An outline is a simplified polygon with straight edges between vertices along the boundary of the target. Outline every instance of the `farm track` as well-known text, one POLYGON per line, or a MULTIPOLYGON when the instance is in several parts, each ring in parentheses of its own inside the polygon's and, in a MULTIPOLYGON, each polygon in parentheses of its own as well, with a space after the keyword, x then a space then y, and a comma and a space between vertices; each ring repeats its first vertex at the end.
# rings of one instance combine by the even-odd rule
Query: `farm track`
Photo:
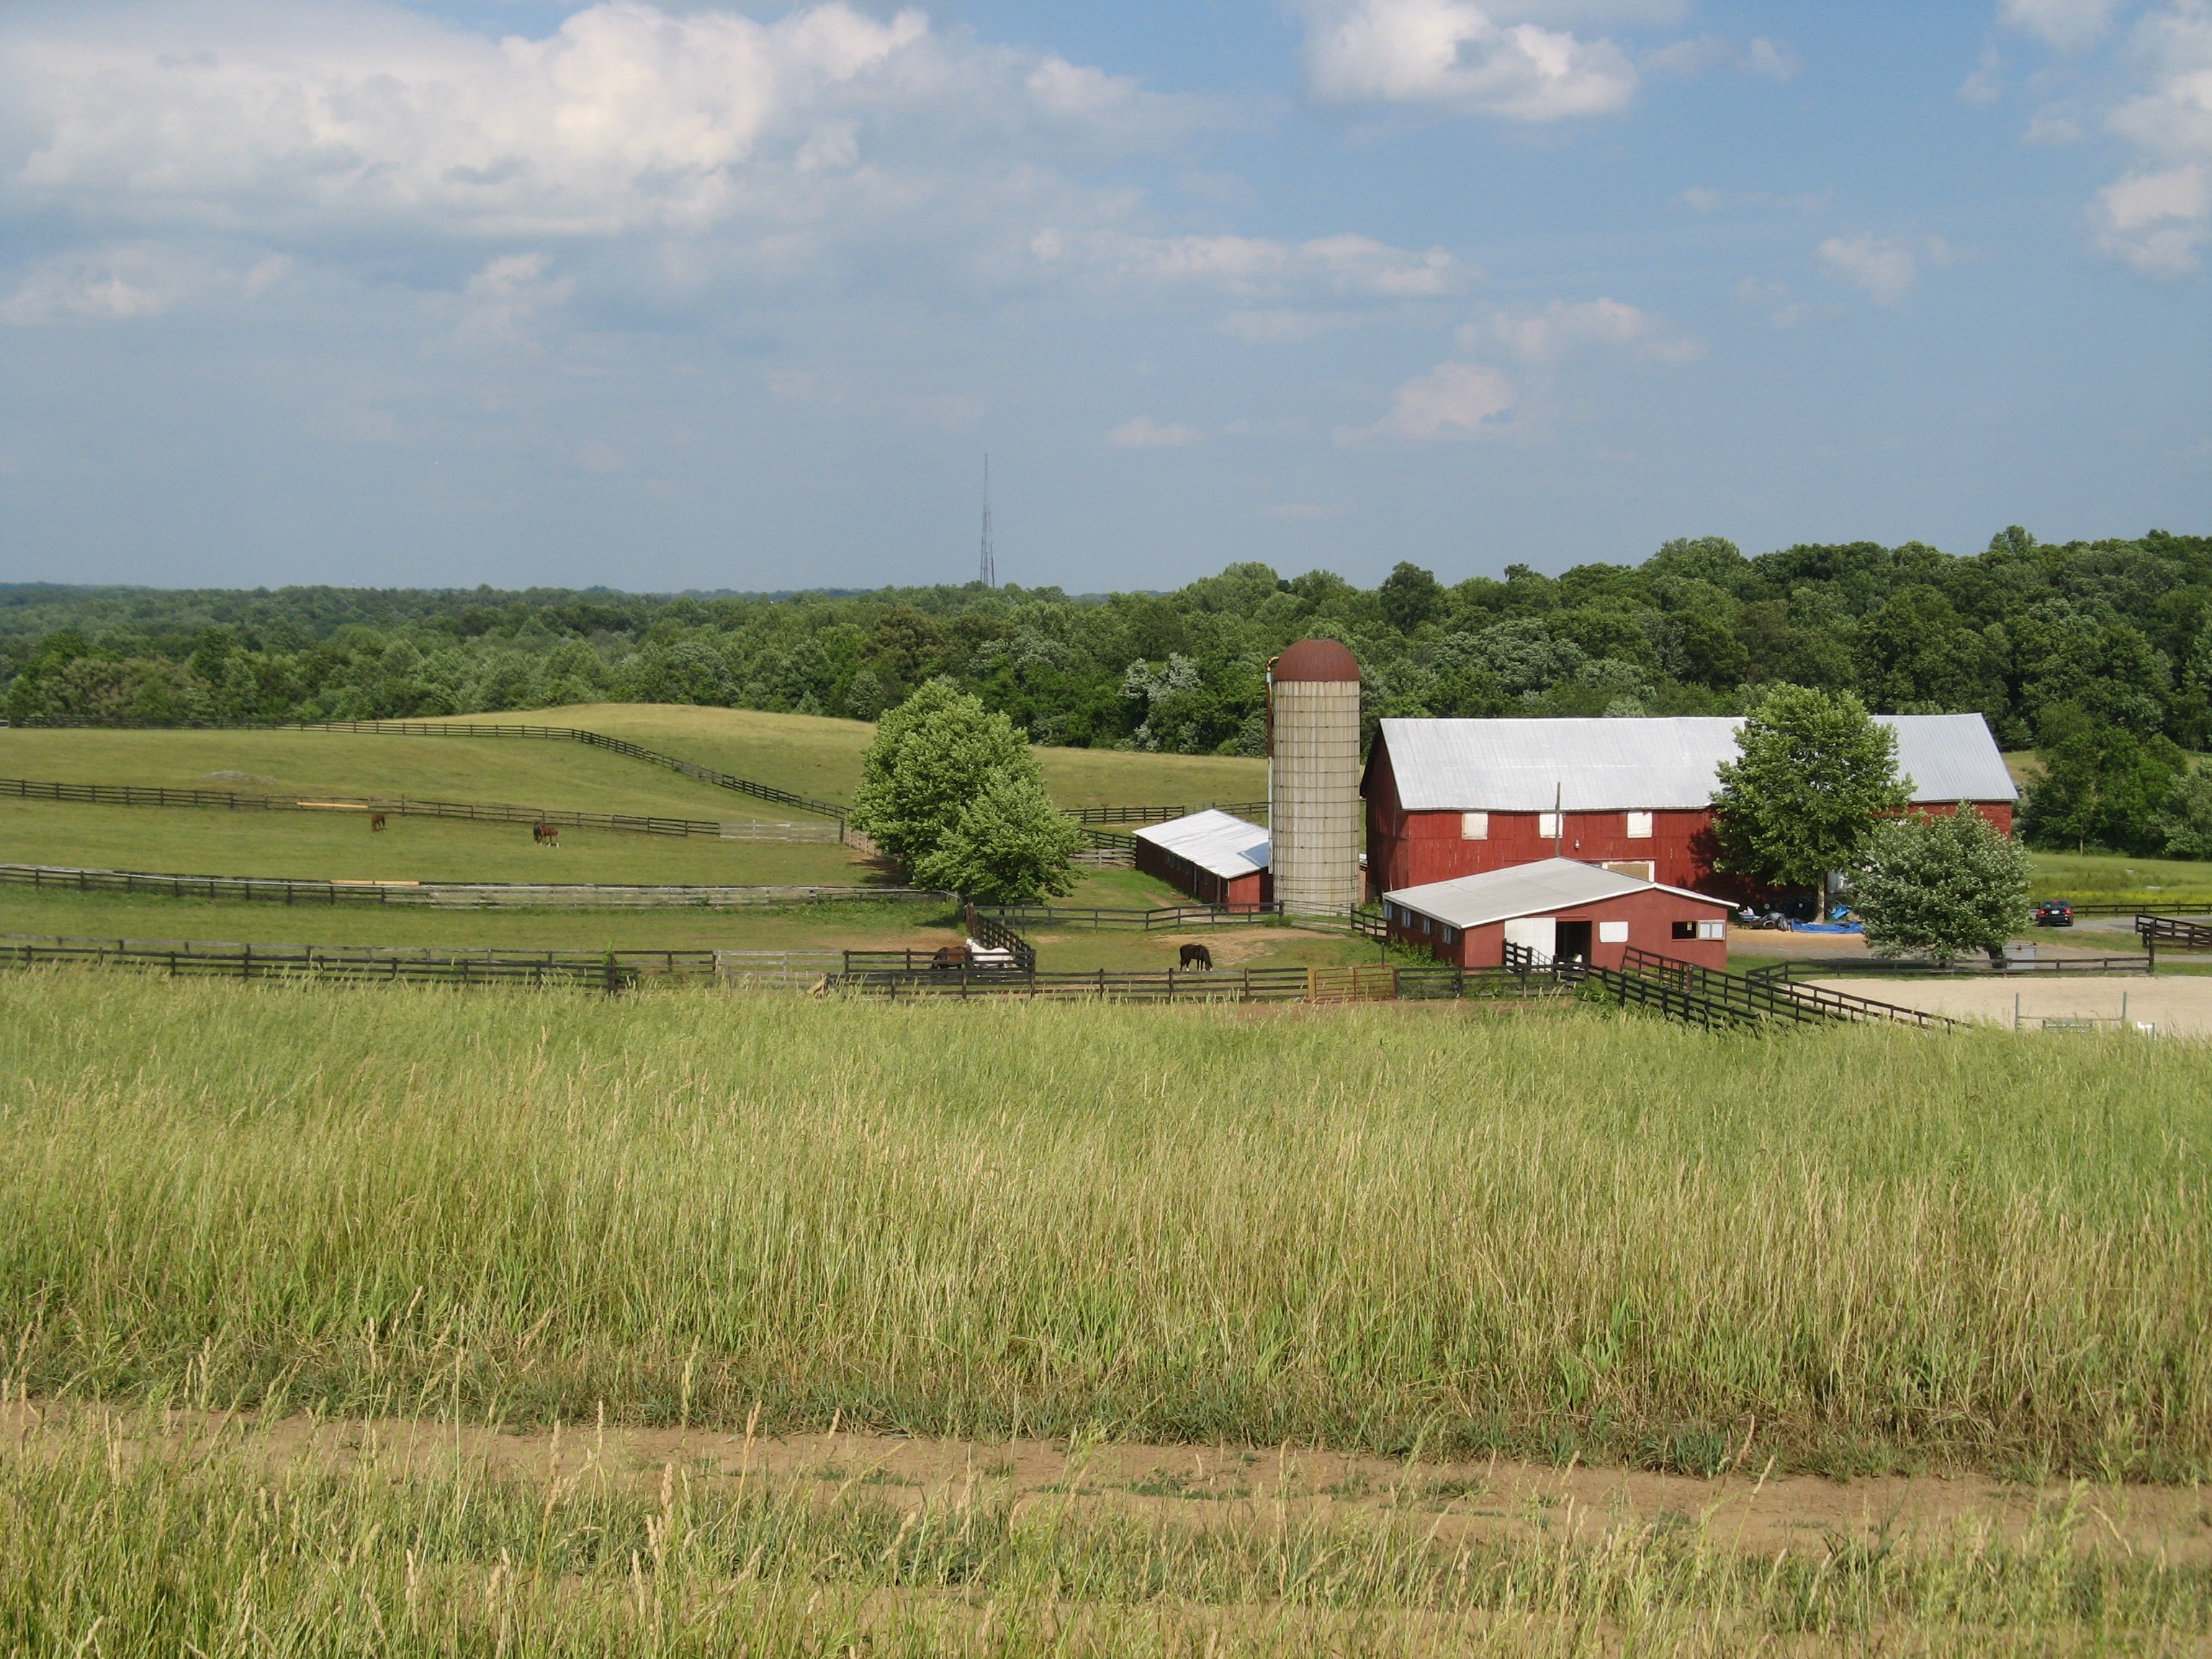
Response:
POLYGON ((55 1455, 90 1418, 125 1452, 150 1446, 149 1428, 179 1444, 222 1439, 257 1450, 272 1469, 302 1462, 340 1473, 366 1460, 427 1474, 462 1463, 487 1475, 531 1483, 596 1479, 656 1487, 668 1470, 733 1490, 799 1492, 823 1504, 857 1494, 907 1511, 981 1498, 1011 1499, 1015 1517, 1063 1513, 1200 1527, 1235 1521, 1417 1523, 1424 1534, 1449 1545, 1541 1539, 1558 1543, 1627 1526, 1661 1530, 1695 1524, 1720 1546, 1765 1559, 1781 1553, 1829 1555, 1839 1546, 1984 1529, 1990 1539, 2017 1543, 2038 1519, 2071 1510, 2077 1550, 2113 1550, 2184 1568, 2212 1566, 2212 1494, 2201 1486, 2013 1483, 1982 1475, 1877 1477, 1841 1481, 1814 1475, 1769 1476, 1749 1466, 1710 1478, 1571 1464, 1564 1468, 1503 1459, 1443 1464, 1301 1449, 1113 1443, 1076 1449, 1055 1442, 933 1439, 845 1432, 775 1437, 691 1430, 566 1425, 556 1431, 501 1431, 421 1419, 279 1418, 179 1411, 146 1413, 18 1396, 0 1409, 0 1456, 55 1455))

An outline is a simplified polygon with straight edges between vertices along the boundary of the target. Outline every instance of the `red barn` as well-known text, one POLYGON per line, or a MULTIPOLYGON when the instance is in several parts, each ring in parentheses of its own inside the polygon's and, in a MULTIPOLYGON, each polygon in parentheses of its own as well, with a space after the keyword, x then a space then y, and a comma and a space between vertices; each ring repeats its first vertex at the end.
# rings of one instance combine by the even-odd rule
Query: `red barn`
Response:
MULTIPOLYGON (((1737 756, 1735 719, 1692 717, 1602 719, 1382 720, 1364 778, 1369 867, 1376 890, 1403 890, 1559 856, 1680 888, 1733 891, 1712 870, 1711 805, 1717 765, 1737 756)), ((1898 763, 1917 805, 1940 811, 1967 800, 1999 828, 2009 831, 2016 792, 1984 720, 1973 714, 1876 716, 1898 733, 1898 763)))
POLYGON ((1136 868, 1163 880, 1209 905, 1256 908, 1273 900, 1269 830, 1218 810, 1211 809, 1134 831, 1136 868))
POLYGON ((1529 949, 1540 961, 1580 960, 1604 968, 1618 969, 1632 947, 1722 971, 1726 967, 1729 902, 1570 860, 1547 860, 1386 893, 1385 915, 1389 938, 1466 968, 1501 966, 1508 943, 1529 949))

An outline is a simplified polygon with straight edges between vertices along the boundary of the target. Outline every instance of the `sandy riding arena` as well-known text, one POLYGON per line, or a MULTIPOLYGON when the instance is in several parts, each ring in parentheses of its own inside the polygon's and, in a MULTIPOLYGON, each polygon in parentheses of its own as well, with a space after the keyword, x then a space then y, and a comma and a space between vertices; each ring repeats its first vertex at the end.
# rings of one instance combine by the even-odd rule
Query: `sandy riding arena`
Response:
POLYGON ((2212 1037, 2212 976, 2179 975, 2063 978, 1992 977, 1917 981, 1848 978, 1808 981, 1820 987, 1960 1019, 2011 1027, 2016 1012, 2022 1030, 2041 1031, 2046 1020, 2094 1020, 2117 1026, 2124 1012, 2129 1026, 2154 1025, 2158 1036, 2212 1037))

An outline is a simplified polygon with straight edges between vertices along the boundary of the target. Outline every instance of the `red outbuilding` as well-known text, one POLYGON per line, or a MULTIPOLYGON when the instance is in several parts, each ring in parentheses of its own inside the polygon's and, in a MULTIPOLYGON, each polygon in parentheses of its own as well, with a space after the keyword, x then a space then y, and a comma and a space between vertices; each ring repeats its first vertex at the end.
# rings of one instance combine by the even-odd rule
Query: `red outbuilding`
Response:
POLYGON ((1134 831, 1136 867, 1210 905, 1256 909, 1273 902, 1269 830, 1219 810, 1208 810, 1134 831))
POLYGON ((1529 950, 1538 961, 1576 960, 1616 969, 1631 947, 1721 971, 1726 968, 1729 902, 1571 860, 1545 859, 1536 862, 1389 892, 1384 898, 1386 924, 1391 940, 1428 951, 1442 960, 1468 968, 1499 967, 1509 943, 1529 950))
MULTIPOLYGON (((1738 756, 1735 719, 1692 718, 1382 720, 1363 780, 1371 887, 1398 890, 1558 856, 1675 886, 1747 896, 1713 870, 1712 804, 1718 765, 1738 756)), ((1898 765, 1917 807, 1941 812, 1964 800, 2008 833, 2016 793, 1991 734, 1979 714, 1876 716, 1898 734, 1898 765)))

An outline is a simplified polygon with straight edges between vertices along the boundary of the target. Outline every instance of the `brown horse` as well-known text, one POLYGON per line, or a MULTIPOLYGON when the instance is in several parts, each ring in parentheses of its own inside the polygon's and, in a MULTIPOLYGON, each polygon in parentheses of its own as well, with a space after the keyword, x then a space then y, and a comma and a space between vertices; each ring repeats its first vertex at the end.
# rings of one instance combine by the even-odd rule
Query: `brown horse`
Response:
POLYGON ((380 811, 371 813, 369 819, 369 827, 373 833, 384 831, 387 826, 386 814, 380 811))
POLYGON ((1198 968, 1211 970, 1214 965, 1209 949, 1204 944, 1188 943, 1180 946, 1179 967, 1182 969, 1198 968))
POLYGON ((970 953, 965 945, 949 945, 939 948, 933 956, 931 966, 933 971, 959 971, 970 967, 970 953))
POLYGON ((558 846, 558 827, 540 821, 533 823, 533 840, 537 844, 558 846))

